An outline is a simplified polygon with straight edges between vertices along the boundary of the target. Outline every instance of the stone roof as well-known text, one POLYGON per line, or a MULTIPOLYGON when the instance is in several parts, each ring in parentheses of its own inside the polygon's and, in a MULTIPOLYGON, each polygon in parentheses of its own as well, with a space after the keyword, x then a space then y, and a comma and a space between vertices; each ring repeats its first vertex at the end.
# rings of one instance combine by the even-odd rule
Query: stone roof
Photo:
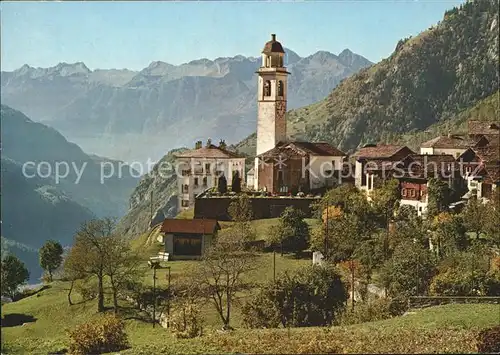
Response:
POLYGON ((473 150, 480 159, 485 163, 496 164, 500 163, 500 156, 499 147, 495 146, 485 146, 487 147, 473 148, 473 150))
POLYGON ((285 53, 285 52, 280 42, 276 41, 276 36, 277 35, 273 34, 271 35, 272 39, 266 43, 262 51, 262 53, 268 54, 273 53, 285 53))
POLYGON ((487 135, 491 134, 495 135, 499 135, 500 133, 500 125, 498 122, 492 121, 485 121, 471 120, 469 121, 468 122, 468 133, 472 135, 478 135, 482 134, 487 135))
POLYGON ((190 150, 186 152, 181 153, 174 155, 178 158, 244 158, 236 153, 219 147, 212 144, 210 146, 197 149, 190 150))
POLYGON ((269 157, 278 155, 293 156, 309 156, 307 155, 316 156, 346 156, 346 153, 339 150, 328 143, 324 142, 300 142, 280 142, 272 149, 259 155, 263 157, 269 157))
POLYGON ((217 230, 221 228, 216 220, 212 219, 165 219, 162 224, 161 231, 163 233, 181 233, 204 234, 213 234, 217 230))
POLYGON ((375 146, 366 146, 357 150, 353 155, 354 157, 359 158, 387 159, 391 158, 397 153, 403 149, 407 149, 411 153, 415 153, 410 149, 403 145, 379 145, 375 146))
POLYGON ((443 154, 434 155, 426 154, 411 154, 403 160, 404 169, 403 167, 404 175, 413 178, 426 178, 435 177, 435 174, 443 173, 442 177, 446 176, 443 174, 449 174, 452 170, 459 171, 459 164, 456 164, 456 161, 453 155, 443 154))
POLYGON ((451 149, 455 148, 457 149, 464 148, 468 148, 474 146, 478 143, 478 140, 459 135, 449 135, 447 136, 440 136, 432 139, 421 144, 421 148, 438 148, 451 149))

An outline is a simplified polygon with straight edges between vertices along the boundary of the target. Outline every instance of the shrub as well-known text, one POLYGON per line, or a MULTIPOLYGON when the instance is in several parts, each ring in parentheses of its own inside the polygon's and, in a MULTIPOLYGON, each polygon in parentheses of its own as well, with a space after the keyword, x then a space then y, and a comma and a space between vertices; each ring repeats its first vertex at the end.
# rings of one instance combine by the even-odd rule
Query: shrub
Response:
POLYGON ((97 354, 118 351, 128 347, 128 340, 124 328, 124 322, 119 318, 114 315, 108 314, 102 316, 98 319, 90 322, 79 325, 74 330, 69 333, 70 340, 69 353, 75 355, 97 354))
POLYGON ((265 292, 260 292, 243 305, 242 310, 243 320, 244 324, 250 328, 277 328, 280 323, 279 312, 273 301, 268 298, 265 292))
POLYGON ((367 302, 357 303, 354 308, 354 310, 351 309, 346 311, 341 317, 340 323, 343 325, 347 325, 368 322, 381 320, 393 317, 390 311, 391 299, 386 299, 380 298, 367 302))
POLYGON ((193 302, 188 302, 180 305, 173 313, 171 317, 172 328, 172 332, 179 338, 193 338, 202 335, 202 329, 203 319, 200 314, 200 310, 198 305, 193 302))
POLYGON ((500 325, 494 327, 487 329, 482 330, 478 335, 476 341, 477 339, 477 351, 481 353, 500 353, 500 325))

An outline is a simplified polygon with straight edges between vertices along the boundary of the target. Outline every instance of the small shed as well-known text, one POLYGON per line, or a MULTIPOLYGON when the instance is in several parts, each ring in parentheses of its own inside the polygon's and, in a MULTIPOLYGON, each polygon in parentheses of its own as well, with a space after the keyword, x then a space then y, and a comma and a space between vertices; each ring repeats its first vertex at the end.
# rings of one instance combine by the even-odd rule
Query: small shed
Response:
POLYGON ((165 219, 162 224, 160 232, 159 241, 164 243, 166 253, 168 253, 170 260, 181 260, 198 259, 202 257, 210 246, 220 227, 219 223, 214 219, 165 219))

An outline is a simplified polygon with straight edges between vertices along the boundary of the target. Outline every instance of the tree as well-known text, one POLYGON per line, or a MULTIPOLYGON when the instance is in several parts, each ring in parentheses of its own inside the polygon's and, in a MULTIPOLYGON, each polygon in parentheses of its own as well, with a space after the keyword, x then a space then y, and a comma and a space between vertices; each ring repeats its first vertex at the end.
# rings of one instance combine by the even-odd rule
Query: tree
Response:
POLYGON ((52 240, 48 240, 42 247, 39 252, 40 258, 40 265, 49 275, 49 281, 52 282, 53 278, 53 271, 57 269, 61 265, 62 261, 63 248, 59 242, 52 240))
POLYGON ((383 266, 380 271, 380 279, 389 292, 393 297, 419 295, 423 294, 427 291, 430 281, 435 273, 435 265, 431 254, 428 249, 423 248, 420 244, 406 241, 397 246, 391 258, 383 266))
POLYGON ((203 258, 195 275, 194 283, 199 284, 205 295, 212 301, 225 329, 231 329, 230 324, 232 305, 236 293, 246 288, 247 286, 243 278, 245 274, 252 270, 255 266, 254 260, 255 254, 245 248, 244 241, 238 235, 219 236, 217 241, 209 250, 203 258))
POLYGON ((227 191, 227 181, 224 175, 221 175, 218 179, 218 192, 222 194, 225 194, 227 191))
POLYGON ((10 254, 1 260, 1 286, 2 296, 6 296, 11 298, 14 301, 18 293, 18 288, 27 282, 29 278, 29 272, 23 262, 19 260, 16 256, 10 254))
POLYGON ((240 193, 241 191, 241 179, 238 171, 235 171, 232 178, 232 184, 231 188, 233 192, 240 193))
POLYGON ((102 218, 93 220, 83 223, 76 235, 73 247, 71 249, 67 258, 66 266, 71 268, 70 273, 79 272, 87 277, 94 276, 98 279, 97 294, 98 301, 97 306, 97 312, 104 312, 104 279, 106 272, 108 252, 107 248, 109 239, 111 236, 115 226, 115 220, 111 218, 102 218))
POLYGON ((469 245, 465 227, 461 216, 453 215, 447 212, 442 212, 434 218, 432 225, 433 229, 433 237, 437 252, 438 257, 442 258, 456 251, 464 251, 469 245))
POLYGON ((467 204, 462 212, 462 216, 464 221, 465 226, 468 231, 475 233, 476 239, 480 238, 481 233, 485 232, 487 225, 487 218, 489 210, 484 203, 473 196, 468 200, 467 204))
POLYGON ((446 212, 451 201, 451 196, 452 192, 450 188, 447 183, 440 179, 436 178, 430 178, 428 184, 428 198, 427 217, 431 219, 441 212, 446 212))
POLYGON ((303 212, 290 206, 286 208, 279 218, 278 225, 271 227, 269 231, 271 238, 271 242, 277 244, 281 244, 282 249, 283 251, 294 252, 296 255, 300 252, 308 247, 309 239, 309 227, 304 218, 305 216, 303 212))
POLYGON ((118 294, 120 290, 125 289, 129 281, 140 278, 140 268, 139 268, 141 261, 138 255, 132 251, 129 242, 123 238, 114 235, 106 238, 106 257, 104 271, 109 278, 112 292, 113 300, 114 312, 118 313, 118 294))
POLYGON ((249 198, 246 194, 242 194, 237 197, 233 202, 231 202, 228 208, 228 212, 232 220, 236 222, 247 222, 252 220, 253 215, 251 202, 249 198))
POLYGON ((322 266, 318 265, 313 265, 291 273, 286 272, 278 277, 275 283, 270 282, 262 287, 244 306, 242 311, 245 323, 251 327, 277 327, 280 322, 285 327, 322 326, 327 326, 332 324, 344 309, 347 298, 347 291, 337 270, 329 265, 322 266))

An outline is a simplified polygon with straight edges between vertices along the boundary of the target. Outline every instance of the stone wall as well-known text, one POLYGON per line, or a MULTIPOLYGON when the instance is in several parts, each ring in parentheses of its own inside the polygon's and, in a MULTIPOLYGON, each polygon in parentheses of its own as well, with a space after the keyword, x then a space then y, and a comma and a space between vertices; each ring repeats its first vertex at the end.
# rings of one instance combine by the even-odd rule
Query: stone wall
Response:
MULTIPOLYGON (((313 217, 313 212, 311 208, 311 204, 320 200, 315 198, 305 198, 286 197, 282 198, 276 197, 256 197, 250 199, 252 207, 254 219, 258 219, 275 218, 279 217, 286 207, 291 206, 302 211, 306 214, 306 218, 313 217)), ((214 197, 210 198, 202 197, 195 200, 194 218, 204 218, 215 219, 223 221, 231 221, 230 217, 228 213, 228 208, 230 204, 236 198, 226 197, 214 197)))

